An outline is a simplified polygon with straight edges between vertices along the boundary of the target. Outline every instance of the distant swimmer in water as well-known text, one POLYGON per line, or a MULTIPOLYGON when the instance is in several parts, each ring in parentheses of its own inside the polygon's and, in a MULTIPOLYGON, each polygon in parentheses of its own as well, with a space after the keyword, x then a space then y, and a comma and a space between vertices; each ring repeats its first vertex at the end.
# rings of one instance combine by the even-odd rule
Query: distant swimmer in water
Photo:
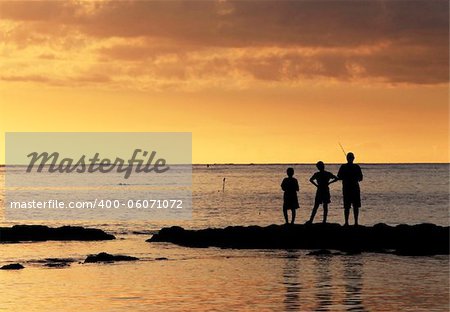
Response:
POLYGON ((355 155, 351 152, 346 155, 347 160, 347 164, 343 164, 340 168, 337 176, 339 180, 342 180, 343 190, 344 210, 345 224, 347 227, 348 223, 349 215, 351 206, 353 206, 353 211, 354 215, 355 225, 358 225, 359 209, 361 206, 360 189, 359 184, 363 179, 363 175, 360 166, 354 163, 355 155))
POLYGON ((312 223, 317 212, 319 206, 323 203, 323 223, 327 223, 328 205, 331 202, 330 197, 329 184, 336 182, 338 179, 335 175, 325 170, 325 166, 323 162, 319 161, 316 166, 319 171, 312 176, 309 181, 317 187, 314 206, 309 221, 306 223, 310 224, 312 223))
POLYGON ((288 177, 284 178, 281 184, 281 187, 284 192, 283 212, 286 224, 288 224, 288 210, 291 210, 292 214, 292 219, 291 224, 294 224, 296 215, 296 211, 299 207, 297 193, 299 190, 299 185, 297 179, 293 177, 294 173, 294 168, 288 168, 286 172, 287 172, 288 177))

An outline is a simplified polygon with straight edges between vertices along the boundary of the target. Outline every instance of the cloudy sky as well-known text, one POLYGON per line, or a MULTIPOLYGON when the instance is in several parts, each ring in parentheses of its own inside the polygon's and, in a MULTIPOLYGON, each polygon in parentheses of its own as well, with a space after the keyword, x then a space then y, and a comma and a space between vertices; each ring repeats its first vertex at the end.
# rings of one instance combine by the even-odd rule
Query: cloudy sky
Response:
POLYGON ((448 162, 449 1, 318 1, 102 1, 0 2, 0 103, 2 111, 1 131, 193 131, 193 162, 313 162, 320 159, 330 162, 342 162, 339 141, 360 155, 359 160, 367 162, 448 162))

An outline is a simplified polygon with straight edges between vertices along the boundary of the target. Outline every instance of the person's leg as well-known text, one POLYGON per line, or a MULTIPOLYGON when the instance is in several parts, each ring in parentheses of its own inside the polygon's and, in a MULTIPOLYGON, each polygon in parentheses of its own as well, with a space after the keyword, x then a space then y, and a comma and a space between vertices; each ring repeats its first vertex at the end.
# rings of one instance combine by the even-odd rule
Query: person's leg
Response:
POLYGON ((345 205, 344 210, 345 224, 343 225, 347 226, 349 225, 348 222, 349 217, 350 207, 346 206, 345 205))
POLYGON ((344 226, 348 226, 349 224, 348 222, 351 205, 351 203, 348 192, 344 188, 343 191, 343 197, 344 213, 344 217, 345 221, 344 226))
POLYGON ((296 216, 296 209, 292 209, 292 219, 291 224, 294 224, 296 216))
POLYGON ((313 209, 311 213, 310 220, 309 218, 309 223, 312 223, 315 216, 317 212, 319 205, 319 203, 315 203, 313 207, 313 209))
POLYGON ((358 206, 354 206, 353 208, 354 216, 355 224, 357 227, 358 223, 359 212, 359 208, 358 206))
POLYGON ((285 217, 285 223, 288 224, 288 214, 287 209, 283 209, 284 219, 285 217))
POLYGON ((328 208, 328 204, 326 203, 324 203, 323 206, 323 223, 326 223, 327 221, 328 208))

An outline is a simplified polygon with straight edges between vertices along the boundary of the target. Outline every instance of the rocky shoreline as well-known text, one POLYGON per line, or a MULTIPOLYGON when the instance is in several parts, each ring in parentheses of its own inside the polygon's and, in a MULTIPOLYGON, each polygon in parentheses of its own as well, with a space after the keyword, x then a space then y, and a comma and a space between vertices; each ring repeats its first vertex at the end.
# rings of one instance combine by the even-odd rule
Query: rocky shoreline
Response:
POLYGON ((422 256, 431 255, 449 255, 449 227, 438 226, 433 224, 402 225, 392 226, 381 223, 373 226, 342 226, 338 224, 282 225, 272 225, 264 227, 258 226, 231 226, 224 228, 212 228, 197 230, 186 230, 177 226, 161 229, 158 234, 153 235, 147 242, 168 242, 187 247, 213 247, 243 249, 327 249, 343 251, 347 253, 372 252, 394 253, 400 255, 422 256))
POLYGON ((90 241, 111 240, 115 239, 115 236, 107 233, 100 229, 88 228, 77 226, 65 226, 54 228, 42 225, 15 225, 11 227, 0 227, 0 243, 9 243, 31 241, 90 241))

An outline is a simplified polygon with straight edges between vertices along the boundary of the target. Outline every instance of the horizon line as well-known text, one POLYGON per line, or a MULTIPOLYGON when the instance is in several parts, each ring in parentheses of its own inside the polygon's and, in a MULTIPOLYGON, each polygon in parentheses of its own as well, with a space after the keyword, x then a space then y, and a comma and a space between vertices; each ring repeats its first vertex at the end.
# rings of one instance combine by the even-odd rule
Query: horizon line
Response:
MULTIPOLYGON (((226 162, 222 163, 202 163, 180 164, 171 164, 174 165, 180 165, 205 166, 210 165, 208 166, 227 165, 315 165, 317 162, 260 162, 262 163, 256 162, 249 162, 251 163, 243 162, 226 162)), ((422 164, 424 165, 428 164, 445 165, 450 165, 450 161, 448 162, 355 162, 355 164, 366 165, 418 165, 422 164)), ((331 165, 337 165, 347 163, 345 162, 327 162, 324 164, 331 165)), ((0 167, 4 167, 8 164, 0 164, 0 167)), ((16 164, 14 166, 20 166, 22 165, 16 164)), ((21 166, 27 166, 26 164, 21 166)))
MULTIPOLYGON (((243 162, 242 163, 238 162, 232 163, 231 161, 226 163, 192 163, 192 165, 211 165, 209 166, 218 165, 290 165, 288 164, 295 165, 315 165, 317 162, 260 162, 262 163, 256 162, 249 162, 251 163, 243 162)), ((355 164, 378 165, 378 164, 382 165, 389 164, 395 165, 404 164, 446 164, 450 165, 450 161, 446 162, 355 162, 355 164)), ((337 165, 347 163, 345 162, 325 162, 325 164, 333 165, 337 165)))

